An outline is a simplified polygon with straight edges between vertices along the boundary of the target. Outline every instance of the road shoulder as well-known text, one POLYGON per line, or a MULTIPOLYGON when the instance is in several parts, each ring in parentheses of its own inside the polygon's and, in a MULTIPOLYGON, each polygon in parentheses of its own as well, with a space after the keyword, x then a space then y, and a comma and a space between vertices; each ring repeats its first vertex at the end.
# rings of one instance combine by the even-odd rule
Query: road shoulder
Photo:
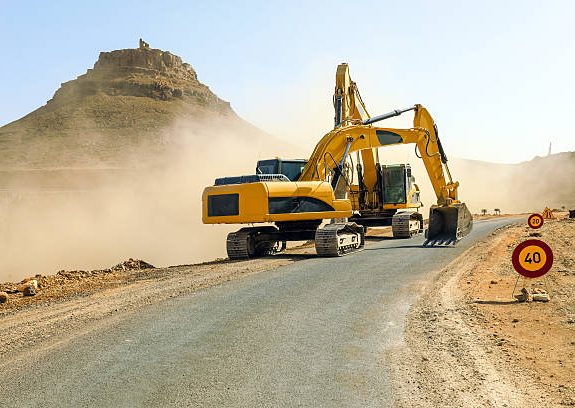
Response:
POLYGON ((58 346, 89 330, 97 330, 101 325, 151 304, 180 296, 188 295, 206 288, 257 273, 269 271, 292 263, 300 259, 295 252, 289 256, 276 257, 238 262, 220 261, 194 265, 133 270, 97 271, 87 276, 85 271, 74 271, 55 277, 64 281, 42 288, 35 297, 22 298, 20 294, 16 301, 6 304, 0 304, 0 331, 2 338, 0 345, 0 367, 31 352, 58 346))
MULTIPOLYGON (((556 309, 554 315, 560 315, 573 307, 573 301, 566 296, 556 298, 548 304, 519 304, 512 301, 511 294, 516 276, 510 266, 510 254, 516 244, 529 235, 525 226, 512 225, 500 229, 484 240, 476 244, 442 270, 423 290, 422 295, 408 314, 404 344, 390 352, 391 369, 396 391, 396 407, 473 407, 478 406, 518 407, 543 405, 556 406, 572 405, 575 373, 565 360, 573 355, 573 325, 567 328, 565 319, 545 320, 548 334, 553 333, 558 340, 552 346, 546 341, 545 332, 531 332, 531 345, 528 350, 520 345, 520 332, 513 332, 513 325, 529 319, 541 321, 536 316, 549 312, 550 306, 556 309), (549 348, 561 344, 567 356, 554 358, 562 361, 563 369, 558 371, 556 367, 548 365, 549 348), (562 383, 547 381, 559 372, 562 383), (546 363, 538 364, 538 354, 546 363), (517 319, 518 311, 526 313, 517 319)), ((559 259, 553 280, 567 274, 575 275, 572 270, 567 270, 564 263, 570 264, 568 245, 557 245, 559 259)), ((556 244, 555 237, 566 233, 555 224, 543 232, 556 244)), ((572 232, 575 223, 571 223, 567 228, 572 232)))

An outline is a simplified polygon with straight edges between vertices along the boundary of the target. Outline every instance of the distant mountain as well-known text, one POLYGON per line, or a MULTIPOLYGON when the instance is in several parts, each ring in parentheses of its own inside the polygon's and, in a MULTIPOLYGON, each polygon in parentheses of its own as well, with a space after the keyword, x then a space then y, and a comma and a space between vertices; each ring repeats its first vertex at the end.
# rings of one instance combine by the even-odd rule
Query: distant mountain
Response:
POLYGON ((530 161, 514 164, 498 164, 480 161, 457 159, 450 162, 453 174, 461 182, 460 193, 461 198, 469 204, 473 211, 478 212, 484 208, 491 212, 495 208, 499 208, 504 212, 542 211, 545 206, 560 209, 563 205, 567 208, 575 209, 575 152, 564 152, 542 157, 537 157, 530 161))
POLYGON ((35 168, 103 166, 123 166, 126 159, 137 157, 142 150, 148 159, 179 143, 182 136, 189 137, 195 133, 203 133, 208 127, 212 132, 221 128, 235 129, 236 138, 251 143, 264 143, 269 136, 237 116, 228 103, 222 100, 199 81, 193 68, 179 57, 169 52, 151 48, 141 41, 140 48, 101 52, 94 67, 76 79, 62 84, 48 103, 20 119, 0 128, 0 168, 35 168))

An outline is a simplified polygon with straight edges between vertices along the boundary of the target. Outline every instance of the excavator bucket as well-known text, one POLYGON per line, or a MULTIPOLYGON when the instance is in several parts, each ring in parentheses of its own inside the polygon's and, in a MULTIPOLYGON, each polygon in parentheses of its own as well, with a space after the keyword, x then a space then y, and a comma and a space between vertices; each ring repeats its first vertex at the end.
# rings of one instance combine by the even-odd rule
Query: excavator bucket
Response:
POLYGON ((426 233, 426 240, 423 246, 444 245, 449 245, 454 244, 459 240, 471 232, 473 224, 472 215, 464 203, 459 203, 446 206, 439 206, 435 205, 430 208, 429 224, 426 233))

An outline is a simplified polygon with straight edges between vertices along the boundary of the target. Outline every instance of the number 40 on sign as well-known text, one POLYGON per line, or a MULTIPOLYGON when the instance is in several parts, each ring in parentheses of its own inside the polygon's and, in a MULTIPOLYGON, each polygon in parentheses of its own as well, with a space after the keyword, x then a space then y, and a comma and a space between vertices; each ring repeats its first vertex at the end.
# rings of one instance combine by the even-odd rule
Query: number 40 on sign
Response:
POLYGON ((514 268, 518 273, 526 278, 538 278, 546 274, 551 269, 553 262, 553 253, 550 247, 545 242, 535 239, 531 239, 523 242, 518 245, 513 252, 512 257, 512 261, 514 268))

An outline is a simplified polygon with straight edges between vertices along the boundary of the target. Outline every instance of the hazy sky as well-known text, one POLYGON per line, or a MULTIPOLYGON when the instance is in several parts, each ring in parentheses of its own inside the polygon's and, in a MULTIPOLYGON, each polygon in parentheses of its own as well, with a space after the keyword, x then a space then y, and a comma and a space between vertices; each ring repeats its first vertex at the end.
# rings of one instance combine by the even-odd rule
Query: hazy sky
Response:
MULTIPOLYGON (((103 1, 0 1, 0 43, 3 53, 0 66, 0 125, 9 123, 47 102, 60 84, 82 74, 94 64, 100 51, 137 47, 138 37, 143 37, 152 47, 173 51, 196 69, 200 80, 233 106, 241 116, 269 132, 310 149, 332 125, 332 96, 336 64, 346 61, 372 115, 417 103, 426 105, 437 121, 448 155, 491 161, 515 162, 546 154, 550 140, 554 151, 575 150, 575 132, 569 121, 575 109, 575 23, 575 2, 569 1, 277 1, 103 1)), ((409 120, 390 122, 390 126, 409 125, 409 120)))

